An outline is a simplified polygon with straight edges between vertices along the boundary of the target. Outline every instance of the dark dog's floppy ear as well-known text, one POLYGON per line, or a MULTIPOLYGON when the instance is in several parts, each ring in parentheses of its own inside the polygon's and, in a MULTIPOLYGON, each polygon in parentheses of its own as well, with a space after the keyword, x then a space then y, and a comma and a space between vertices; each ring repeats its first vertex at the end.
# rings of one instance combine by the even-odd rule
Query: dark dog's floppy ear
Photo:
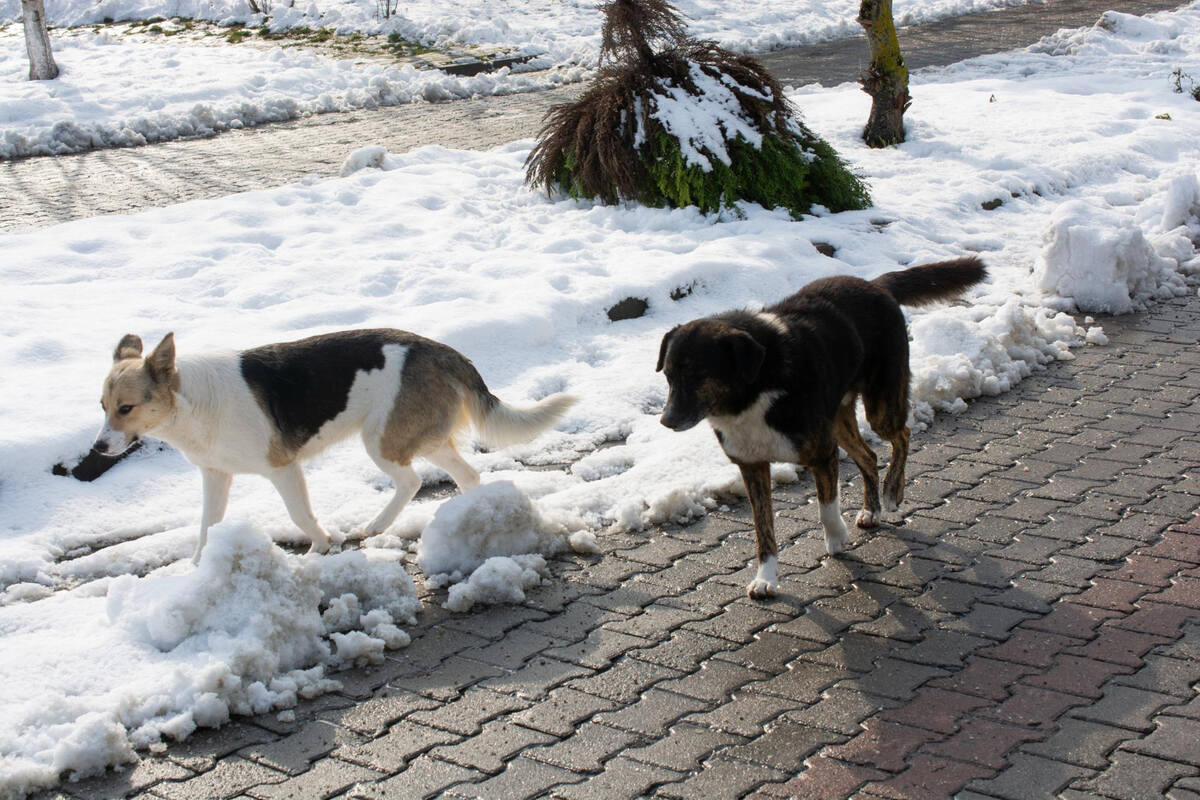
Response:
POLYGON ((676 326, 668 331, 663 337, 660 347, 656 368, 656 372, 661 372, 664 367, 665 358, 670 341, 680 327, 676 326))
POLYGON ((114 350, 113 357, 114 363, 127 359, 140 357, 143 351, 143 342, 136 334, 126 334, 119 342, 114 350))
POLYGON ((725 341, 730 349, 733 364, 741 378, 748 383, 753 381, 757 378, 765 357, 765 348, 754 339, 749 333, 739 330, 726 337, 725 341))
POLYGON ((168 333, 145 360, 146 367, 152 377, 161 382, 169 377, 174 370, 175 362, 175 349, 173 337, 173 333, 168 333))

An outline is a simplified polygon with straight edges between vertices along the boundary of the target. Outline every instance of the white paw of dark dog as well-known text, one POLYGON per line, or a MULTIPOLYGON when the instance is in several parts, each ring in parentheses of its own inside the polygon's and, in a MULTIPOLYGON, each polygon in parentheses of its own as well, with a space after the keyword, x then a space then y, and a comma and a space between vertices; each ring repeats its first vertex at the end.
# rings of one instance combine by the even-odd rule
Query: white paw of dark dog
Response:
POLYGON ((855 523, 857 527, 867 529, 874 528, 879 524, 875 513, 867 509, 862 509, 858 512, 855 523))
POLYGON ((846 548, 849 543, 849 535, 843 526, 842 531, 833 533, 826 532, 825 537, 825 541, 827 553, 831 555, 836 555, 842 553, 846 548))
POLYGON ((747 585, 747 592, 749 597, 753 599, 767 599, 775 596, 778 592, 778 584, 770 582, 761 578, 756 578, 747 585))
POLYGON ((888 513, 894 513, 898 511, 898 505, 894 499, 885 495, 881 499, 882 509, 888 513))

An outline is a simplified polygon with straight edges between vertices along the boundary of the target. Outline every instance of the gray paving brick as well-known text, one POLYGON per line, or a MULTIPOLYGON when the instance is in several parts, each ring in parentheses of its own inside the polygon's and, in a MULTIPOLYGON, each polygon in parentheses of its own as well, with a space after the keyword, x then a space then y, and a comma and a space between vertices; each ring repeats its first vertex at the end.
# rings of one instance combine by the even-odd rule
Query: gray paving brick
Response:
POLYGON ((617 705, 614 701, 564 686, 552 690, 546 698, 527 709, 509 718, 512 722, 559 737, 565 737, 574 732, 580 723, 591 718, 600 712, 614 709, 617 705))
POLYGON ((462 657, 469 658, 507 670, 515 670, 531 658, 549 649, 562 646, 563 642, 524 628, 518 628, 507 633, 499 640, 480 647, 467 649, 462 652, 462 657))
POLYGON ((455 744, 436 747, 429 752, 430 756, 470 769, 490 774, 497 774, 505 768, 505 764, 517 754, 535 745, 543 745, 556 740, 553 736, 502 720, 495 720, 484 725, 478 733, 455 744))
POLYGON ((641 647, 646 647, 648 643, 663 641, 685 623, 705 619, 707 615, 696 610, 673 607, 656 603, 646 607, 642 614, 605 623, 605 629, 643 639, 641 647))
POLYGON ((1096 770, 1107 768, 1110 753, 1117 745, 1135 735, 1127 729, 1076 719, 1066 719, 1061 721, 1057 730, 1043 741, 1022 745, 1021 750, 1042 757, 1096 770))
POLYGON ((454 700, 466 689, 486 679, 504 675, 505 671, 501 667, 461 657, 448 658, 445 662, 420 673, 395 679, 388 685, 392 688, 424 695, 441 702, 448 702, 454 700))
POLYGON ((340 748, 332 753, 336 758, 368 767, 387 774, 394 774, 402 771, 411 760, 437 745, 454 743, 462 739, 461 735, 419 724, 402 721, 392 726, 386 734, 361 744, 340 748))
POLYGON ((509 762, 504 772, 478 783, 460 784, 449 789, 449 796, 487 800, 516 800, 520 798, 535 797, 557 786, 579 782, 584 776, 546 763, 522 757, 518 757, 509 762))
POLYGON ((1154 758, 1178 762, 1200 768, 1200 749, 1196 746, 1200 738, 1200 719, 1193 719, 1160 714, 1152 720, 1156 727, 1148 736, 1139 740, 1132 740, 1125 743, 1121 748, 1154 758))
POLYGON ((287 773, 276 770, 264 765, 236 756, 230 756, 220 760, 213 768, 195 777, 186 780, 160 783, 154 787, 154 793, 171 800, 193 800, 198 797, 211 798, 229 798, 242 793, 252 788, 285 781, 288 777, 287 773))
POLYGON ((686 676, 676 679, 669 679, 657 684, 657 688, 673 692, 703 701, 716 703, 725 701, 736 691, 745 685, 762 680, 768 677, 767 673, 730 662, 719 660, 710 660, 701 665, 700 669, 686 676))
POLYGON ((471 736, 477 734, 485 723, 502 715, 520 711, 529 707, 531 702, 516 696, 500 693, 484 688, 470 688, 453 701, 429 710, 418 710, 409 715, 408 721, 442 729, 463 736, 471 736))
MULTIPOLYGON (((184 781, 195 777, 196 773, 171 760, 155 757, 144 757, 134 763, 125 765, 120 771, 108 771, 99 778, 65 786, 66 796, 87 800, 105 800, 136 795, 163 781, 184 781)), ((35 795, 38 800, 50 800, 43 797, 46 793, 42 792, 35 795)))
POLYGON ((707 762, 703 770, 678 783, 664 785, 657 790, 657 796, 687 800, 708 797, 743 797, 764 784, 781 782, 791 777, 790 773, 756 764, 722 758, 714 758, 707 762))
POLYGON ((196 731, 183 742, 173 745, 168 750, 164 757, 195 772, 207 771, 215 765, 218 759, 251 745, 277 741, 281 735, 249 723, 235 720, 217 729, 203 728, 196 731))
POLYGON ((967 790, 1006 800, 1029 800, 1031 787, 1036 787, 1040 796, 1053 797, 1074 780, 1094 775, 1092 770, 1059 761, 1050 760, 1026 753, 1017 753, 1010 758, 1010 766, 993 779, 973 781, 966 786, 967 790))
POLYGON ((330 723, 342 726, 365 736, 371 737, 380 734, 393 724, 412 712, 418 710, 430 710, 439 707, 438 701, 412 692, 400 690, 383 689, 377 695, 361 701, 350 708, 322 713, 318 718, 330 723))
POLYGON ((479 686, 506 694, 513 693, 526 700, 539 700, 545 697, 550 690, 572 679, 591 674, 591 670, 559 660, 539 656, 526 663, 520 671, 489 678, 482 682, 479 686))
POLYGON ((556 787, 552 791, 552 796, 566 800, 610 800, 621 797, 641 797, 649 795, 652 788, 661 784, 679 782, 684 776, 679 773, 622 757, 616 757, 607 762, 600 773, 589 777, 583 782, 556 787))
POLYGON ((1110 765, 1091 780, 1076 784, 1077 788, 1094 791, 1117 800, 1156 800, 1165 796, 1165 790, 1180 777, 1196 775, 1200 770, 1183 764, 1162 760, 1131 752, 1117 751, 1112 756, 1110 765))
POLYGON ((835 687, 824 692, 821 698, 812 704, 800 709, 786 711, 782 718, 800 725, 816 728, 849 737, 858 733, 862 722, 884 710, 899 705, 898 701, 871 695, 861 691, 850 691, 835 687))
POLYGON ((367 781, 373 782, 385 777, 382 773, 327 757, 315 763, 312 768, 291 780, 282 783, 266 784, 248 788, 247 795, 262 800, 308 800, 312 798, 327 798, 341 793, 350 787, 360 782, 367 781))
POLYGON ((251 745, 239 751, 242 756, 294 775, 308 770, 312 761, 341 747, 352 747, 366 740, 363 736, 323 721, 314 721, 304 725, 300 730, 273 742, 251 745))
MULTIPOLYGON (((359 784, 352 796, 375 800, 416 799, 443 795, 450 786, 467 786, 486 777, 484 773, 427 756, 421 756, 393 777, 366 786, 359 784)), ((471 796, 468 788, 464 796, 471 796)))
POLYGON ((572 680, 565 685, 571 688, 621 703, 631 702, 641 696, 643 692, 661 681, 682 675, 681 671, 629 658, 622 658, 608 669, 585 677, 572 680))
POLYGON ((600 714, 593 718, 595 722, 651 738, 663 736, 680 718, 691 713, 707 709, 711 704, 692 698, 657 689, 649 689, 637 700, 615 711, 600 714))
POLYGON ((1145 733, 1151 732, 1154 726, 1150 719, 1166 706, 1175 704, 1177 700, 1170 695, 1114 684, 1107 688, 1103 697, 1093 705, 1076 709, 1069 714, 1073 717, 1145 733))
POLYGON ((858 691, 870 695, 904 701, 910 700, 919 687, 928 681, 946 676, 948 671, 936 667, 889 658, 883 658, 878 661, 873 671, 864 675, 853 676, 839 682, 835 688, 850 691, 858 691))

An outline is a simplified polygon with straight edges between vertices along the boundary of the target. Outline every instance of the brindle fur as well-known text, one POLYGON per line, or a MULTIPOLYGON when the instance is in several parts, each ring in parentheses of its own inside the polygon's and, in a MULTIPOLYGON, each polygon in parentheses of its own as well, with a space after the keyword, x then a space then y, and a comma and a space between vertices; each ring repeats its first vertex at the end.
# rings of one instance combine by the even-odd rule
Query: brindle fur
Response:
MULTIPOLYGON (((907 330, 900 304, 920 305, 952 297, 987 277, 980 260, 969 257, 888 273, 870 282, 846 275, 813 281, 794 295, 757 313, 734 311, 690 322, 670 330, 662 340, 657 369, 665 372, 670 390, 661 423, 682 431, 709 417, 724 449, 741 470, 753 512, 760 564, 776 552, 768 463, 790 456, 813 472, 829 553, 839 553, 847 541, 838 506, 838 445, 848 453, 863 476, 863 505, 856 521, 860 528, 875 527, 882 507, 893 511, 903 499, 904 475, 909 443, 908 416, 910 375, 907 330), (891 457, 880 501, 877 457, 859 433, 854 408, 860 397, 871 428, 891 445, 891 457), (768 392, 774 399, 762 414, 760 432, 742 442, 730 442, 730 430, 745 430, 753 421, 745 417, 768 392)), ((752 597, 769 596, 776 586, 757 578, 749 588, 752 597)))

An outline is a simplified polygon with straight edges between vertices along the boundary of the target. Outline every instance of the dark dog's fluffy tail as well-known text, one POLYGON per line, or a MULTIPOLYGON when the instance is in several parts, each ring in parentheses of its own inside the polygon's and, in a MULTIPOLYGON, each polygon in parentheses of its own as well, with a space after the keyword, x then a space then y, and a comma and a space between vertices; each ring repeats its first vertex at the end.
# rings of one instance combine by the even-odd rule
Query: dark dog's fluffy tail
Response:
POLYGON ((874 280, 874 284, 889 292, 901 305, 918 306, 952 298, 966 289, 984 280, 987 274, 984 264, 977 256, 970 256, 910 268, 883 274, 874 280))

